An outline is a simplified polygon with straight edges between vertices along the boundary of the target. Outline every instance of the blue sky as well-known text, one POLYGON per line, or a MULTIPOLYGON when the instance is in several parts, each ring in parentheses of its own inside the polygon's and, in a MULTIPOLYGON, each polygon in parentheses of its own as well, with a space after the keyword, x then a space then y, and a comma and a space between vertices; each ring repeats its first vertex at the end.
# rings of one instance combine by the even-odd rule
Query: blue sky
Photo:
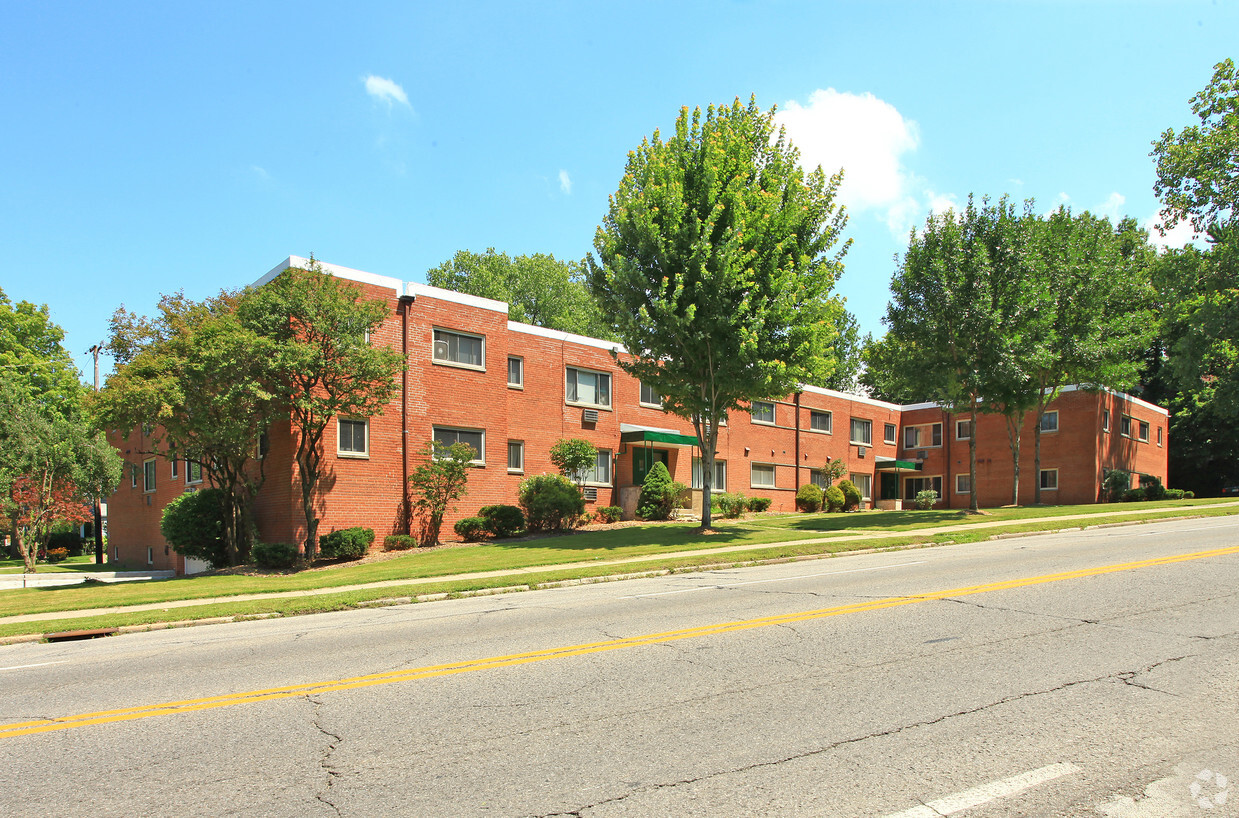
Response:
POLYGON ((680 108, 755 96, 763 108, 777 104, 806 161, 845 167, 852 247, 838 288, 865 330, 881 334, 888 284, 909 229, 929 212, 980 194, 1035 197, 1042 212, 1065 200, 1074 208, 1146 220, 1156 216, 1150 143, 1165 129, 1190 123, 1189 98, 1207 83, 1216 62, 1235 55, 1239 10, 1237 2, 1090 2, 860 3, 806 2, 492 3, 34 2, 7 0, 0 5, 0 283, 9 298, 48 304, 85 374, 89 345, 105 339, 108 316, 120 305, 150 313, 160 293, 181 290, 195 299, 252 282, 291 253, 416 282, 459 249, 552 253, 568 260, 585 256, 631 149, 656 128, 669 129, 680 108))

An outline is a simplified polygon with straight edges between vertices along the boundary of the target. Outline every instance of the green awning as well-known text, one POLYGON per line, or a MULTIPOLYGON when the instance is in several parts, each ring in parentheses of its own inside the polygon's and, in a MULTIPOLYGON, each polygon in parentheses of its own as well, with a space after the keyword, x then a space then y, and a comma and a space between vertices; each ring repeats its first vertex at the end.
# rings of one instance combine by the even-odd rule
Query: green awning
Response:
POLYGON ((883 460, 875 462, 875 470, 879 471, 886 470, 921 470, 921 463, 918 461, 911 461, 895 460, 883 460))
POLYGON ((622 432, 620 438, 621 443, 630 443, 634 444, 647 443, 653 443, 681 447, 699 447, 699 441, 695 436, 685 435, 669 432, 643 430, 622 432))

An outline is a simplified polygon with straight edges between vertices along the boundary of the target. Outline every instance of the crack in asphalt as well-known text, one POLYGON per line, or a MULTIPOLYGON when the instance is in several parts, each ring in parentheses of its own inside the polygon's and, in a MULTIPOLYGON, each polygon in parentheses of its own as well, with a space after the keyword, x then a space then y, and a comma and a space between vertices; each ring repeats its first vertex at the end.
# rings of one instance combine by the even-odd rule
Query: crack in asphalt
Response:
POLYGON ((1067 681, 1050 688, 1010 695, 989 703, 932 718, 834 742, 826 746, 767 761, 760 761, 732 769, 707 772, 697 776, 676 781, 656 783, 634 789, 626 793, 582 806, 570 811, 538 814, 533 818, 582 818, 585 811, 623 801, 636 795, 693 784, 727 775, 738 774, 777 766, 790 762, 817 756, 854 744, 889 737, 911 730, 934 726, 953 719, 972 715, 1025 699, 1056 693, 1078 686, 1117 680, 1135 687, 1165 694, 1167 692, 1132 683, 1133 678, 1167 664, 1192 658, 1192 654, 1162 660, 1133 671, 1122 671, 1092 678, 1067 681))
POLYGON ((328 739, 327 744, 319 760, 319 764, 326 776, 326 791, 315 793, 316 800, 331 808, 339 816, 343 816, 341 810, 327 797, 335 783, 335 779, 341 775, 340 771, 331 765, 330 758, 344 738, 326 729, 321 722, 321 709, 323 705, 323 701, 307 695, 304 699, 312 705, 312 726, 328 739))

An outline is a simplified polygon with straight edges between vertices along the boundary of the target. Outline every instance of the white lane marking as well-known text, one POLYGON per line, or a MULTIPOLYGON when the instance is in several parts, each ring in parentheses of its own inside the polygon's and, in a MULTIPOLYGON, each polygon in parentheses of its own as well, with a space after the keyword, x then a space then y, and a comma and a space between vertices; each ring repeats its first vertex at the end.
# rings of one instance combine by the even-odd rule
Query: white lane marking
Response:
POLYGON ((6 667, 0 667, 0 671, 5 671, 30 668, 67 663, 67 660, 48 662, 6 667))
POLYGON ((1068 762, 1061 762, 976 787, 897 813, 886 816, 886 818, 937 818, 950 815, 985 804, 1078 771, 1079 766, 1068 762))
POLYGON ((923 564, 927 561, 917 561, 893 565, 825 572, 794 576, 705 586, 662 592, 625 596, 620 597, 617 599, 633 599, 686 593, 765 583, 778 582, 834 575, 873 571, 923 564))

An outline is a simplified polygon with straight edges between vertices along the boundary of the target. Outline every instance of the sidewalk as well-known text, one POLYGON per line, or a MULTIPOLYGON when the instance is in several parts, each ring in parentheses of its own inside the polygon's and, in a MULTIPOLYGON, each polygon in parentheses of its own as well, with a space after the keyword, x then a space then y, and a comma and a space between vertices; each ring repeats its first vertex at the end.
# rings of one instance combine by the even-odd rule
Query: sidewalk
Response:
MULTIPOLYGON (((511 569, 381 581, 370 583, 293 591, 238 595, 123 606, 0 617, 0 625, 93 617, 106 614, 195 607, 222 603, 305 596, 315 596, 389 587, 405 587, 471 579, 481 579, 510 576, 514 578, 546 572, 605 566, 621 566, 702 556, 719 555, 777 547, 816 543, 931 536, 950 533, 1060 521, 1067 522, 1105 517, 1140 515, 1150 510, 1137 508, 1118 510, 1104 514, 1082 514, 997 521, 985 521, 898 531, 884 530, 828 534, 796 540, 689 550, 608 560, 595 560, 511 569)), ((1187 516, 1194 511, 1233 507, 1239 504, 1235 502, 1166 509, 1187 516)), ((1066 525, 1054 531, 1077 530, 1082 527, 1066 525)))

